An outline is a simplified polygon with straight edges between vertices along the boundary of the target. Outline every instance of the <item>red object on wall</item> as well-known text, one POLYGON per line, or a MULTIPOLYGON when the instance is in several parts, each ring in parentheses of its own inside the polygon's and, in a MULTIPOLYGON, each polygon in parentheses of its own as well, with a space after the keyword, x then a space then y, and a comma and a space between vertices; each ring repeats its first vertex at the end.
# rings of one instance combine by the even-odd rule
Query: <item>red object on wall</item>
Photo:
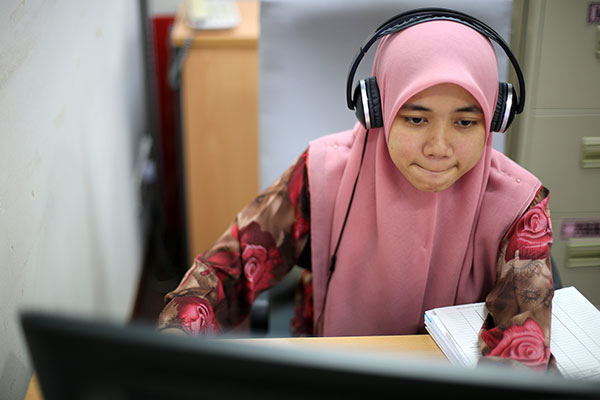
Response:
POLYGON ((157 87, 155 88, 157 94, 159 131, 163 170, 162 185, 164 190, 162 200, 164 208, 165 222, 167 231, 179 230, 182 219, 181 201, 180 180, 178 172, 180 167, 178 149, 178 114, 177 91, 170 87, 168 80, 168 72, 171 59, 171 48, 169 40, 170 31, 175 19, 175 15, 152 16, 153 53, 157 87))

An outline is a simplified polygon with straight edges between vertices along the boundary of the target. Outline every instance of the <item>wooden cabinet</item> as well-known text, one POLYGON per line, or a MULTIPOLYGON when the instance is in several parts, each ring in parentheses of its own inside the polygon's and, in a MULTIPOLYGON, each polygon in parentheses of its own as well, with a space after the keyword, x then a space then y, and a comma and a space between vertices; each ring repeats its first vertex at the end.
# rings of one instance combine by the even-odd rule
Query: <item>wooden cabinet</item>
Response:
POLYGON ((259 4, 256 0, 239 2, 242 23, 234 29, 219 31, 194 31, 186 26, 182 12, 178 16, 171 35, 172 46, 182 47, 188 39, 191 44, 181 69, 181 107, 184 178, 189 252, 190 259, 209 248, 227 228, 237 212, 258 194, 258 95, 257 90, 258 64, 259 4))

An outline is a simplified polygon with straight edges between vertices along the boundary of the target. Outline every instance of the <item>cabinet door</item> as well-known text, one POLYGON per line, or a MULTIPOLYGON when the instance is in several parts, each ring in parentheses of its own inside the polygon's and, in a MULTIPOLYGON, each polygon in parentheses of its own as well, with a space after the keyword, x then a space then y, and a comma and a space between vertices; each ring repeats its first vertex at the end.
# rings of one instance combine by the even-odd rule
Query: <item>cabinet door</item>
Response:
POLYGON ((186 174, 186 192, 190 256, 193 257, 209 248, 227 228, 237 213, 258 194, 257 128, 257 60, 256 49, 215 48, 211 49, 192 49, 187 57, 183 73, 182 93, 184 120, 184 139, 186 174))
POLYGON ((586 22, 590 2, 585 0, 548 0, 543 8, 543 22, 539 55, 539 68, 537 76, 536 95, 536 108, 545 109, 600 109, 600 60, 596 55, 597 25, 586 22))

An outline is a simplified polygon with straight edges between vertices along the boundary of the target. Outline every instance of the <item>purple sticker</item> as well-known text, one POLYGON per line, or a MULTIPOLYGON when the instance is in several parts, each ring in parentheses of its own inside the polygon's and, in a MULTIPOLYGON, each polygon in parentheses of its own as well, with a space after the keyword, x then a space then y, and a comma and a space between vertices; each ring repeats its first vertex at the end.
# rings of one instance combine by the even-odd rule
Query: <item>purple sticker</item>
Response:
POLYGON ((568 220, 562 221, 560 231, 560 235, 561 239, 574 238, 583 238, 600 237, 600 219, 588 219, 584 220, 583 219, 579 220, 568 220))
POLYGON ((588 18, 588 22, 591 23, 600 24, 600 3, 590 3, 589 6, 588 18))

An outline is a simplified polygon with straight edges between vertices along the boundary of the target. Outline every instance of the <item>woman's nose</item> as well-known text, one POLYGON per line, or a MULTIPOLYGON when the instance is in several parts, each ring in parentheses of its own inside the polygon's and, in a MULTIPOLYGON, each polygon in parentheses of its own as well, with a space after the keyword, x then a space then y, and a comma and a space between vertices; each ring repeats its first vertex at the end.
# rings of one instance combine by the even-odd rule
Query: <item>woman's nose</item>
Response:
POLYGON ((450 136, 447 130, 444 126, 433 126, 429 133, 427 140, 424 146, 424 154, 429 157, 438 158, 446 157, 450 156, 452 149, 450 141, 450 136))

